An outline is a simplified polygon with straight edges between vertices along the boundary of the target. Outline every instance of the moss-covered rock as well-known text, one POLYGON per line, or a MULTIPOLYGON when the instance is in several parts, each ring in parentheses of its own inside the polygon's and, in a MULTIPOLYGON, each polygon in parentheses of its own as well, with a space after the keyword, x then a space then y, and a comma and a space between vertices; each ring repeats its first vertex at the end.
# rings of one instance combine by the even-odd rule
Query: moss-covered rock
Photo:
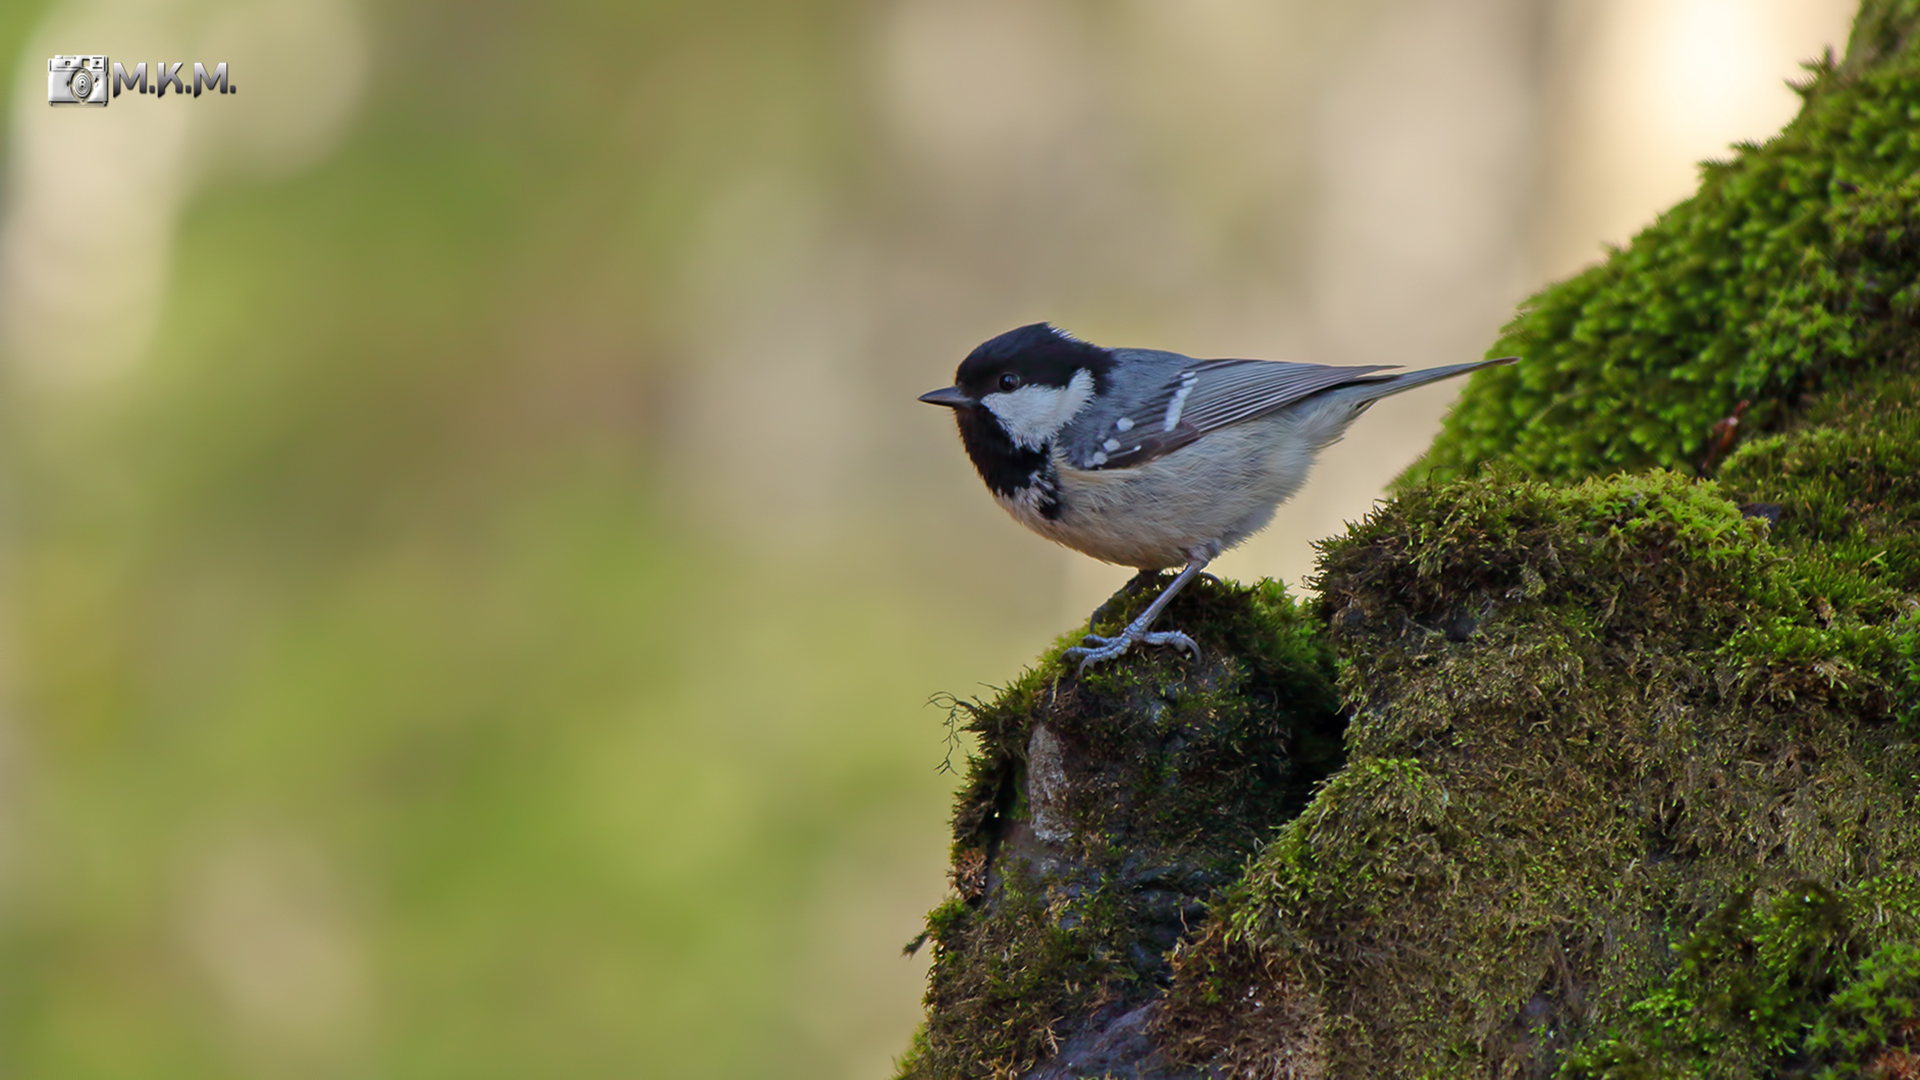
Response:
POLYGON ((926 1027, 902 1067, 908 1077, 1767 1077, 1920 1076, 1920 241, 1920 0, 1866 0, 1845 59, 1814 67, 1801 114, 1779 138, 1706 169, 1701 191, 1598 266, 1532 299, 1491 352, 1518 352, 1523 362, 1477 375, 1442 436, 1389 504, 1324 548, 1316 600, 1298 609, 1271 587, 1206 586, 1173 607, 1168 622, 1202 637, 1203 663, 1149 649, 1080 680, 1051 657, 996 701, 961 707, 981 745, 956 815, 955 894, 929 921, 937 952, 926 1027))
MULTIPOLYGON (((1495 476, 1409 492, 1326 549, 1320 589, 1350 705, 1349 763, 1255 860, 1233 892, 1223 927, 1184 957, 1163 1025, 1187 1059, 1235 1065, 1237 1075, 1288 1075, 1261 1047, 1231 1040, 1278 969, 1316 1002, 1314 1041, 1337 1076, 1549 1076, 1571 1048, 1619 1028, 1669 985, 1683 942, 1729 907, 1812 890, 1861 890, 1870 882, 1920 880, 1920 820, 1912 803, 1920 749, 1885 708, 1892 669, 1831 671, 1850 642, 1765 656, 1748 639, 1760 630, 1823 633, 1791 558, 1714 485, 1660 472, 1559 486, 1495 476)), ((1848 904, 1824 972, 1914 926, 1901 891, 1884 905, 1848 904)), ((1752 1032, 1725 1007, 1709 1022, 1715 1054, 1747 1066, 1774 1060, 1777 1031, 1752 1032)), ((1702 1067, 1702 1077, 1765 1074, 1702 1067)), ((1812 983, 1794 1006, 1812 1008, 1812 983)))
MULTIPOLYGON (((1202 659, 1154 649, 1080 677, 1059 656, 1073 635, 993 702, 956 702, 956 718, 978 739, 955 815, 953 896, 930 916, 926 938, 935 949, 927 1026, 901 1069, 907 1077, 1008 1077, 1055 1058, 1066 1075, 1097 1074, 1148 1058, 1141 1007, 1161 997, 1172 976, 1168 951, 1205 921, 1208 902, 1238 875, 1246 859, 1307 802, 1313 783, 1338 766, 1341 725, 1325 643, 1277 583, 1244 588, 1200 579, 1175 600, 1165 617, 1197 639, 1202 659)), ((1116 629, 1155 594, 1147 588, 1112 606, 1116 629)), ((1186 1075, 1148 1069, 1138 1076, 1186 1075)))

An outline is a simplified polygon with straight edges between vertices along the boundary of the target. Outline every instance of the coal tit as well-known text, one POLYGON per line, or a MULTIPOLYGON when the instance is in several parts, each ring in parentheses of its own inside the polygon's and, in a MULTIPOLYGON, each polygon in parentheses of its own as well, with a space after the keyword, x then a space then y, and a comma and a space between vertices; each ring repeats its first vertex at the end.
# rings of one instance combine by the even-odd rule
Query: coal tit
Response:
POLYGON ((1198 360, 1170 351, 1101 348, 1042 322, 1011 330, 980 345, 959 365, 954 384, 922 395, 918 400, 954 409, 963 446, 997 502, 1018 521, 1040 535, 1103 561, 1140 569, 1140 581, 1164 568, 1183 569, 1143 613, 1114 638, 1090 634, 1066 654, 1086 665, 1120 656, 1137 642, 1199 650, 1185 633, 1148 631, 1170 600, 1214 558, 1267 525, 1277 506, 1299 491, 1316 456, 1376 400, 1426 383, 1517 360, 1511 356, 1387 376, 1384 366, 1341 367, 1241 359, 1198 360))

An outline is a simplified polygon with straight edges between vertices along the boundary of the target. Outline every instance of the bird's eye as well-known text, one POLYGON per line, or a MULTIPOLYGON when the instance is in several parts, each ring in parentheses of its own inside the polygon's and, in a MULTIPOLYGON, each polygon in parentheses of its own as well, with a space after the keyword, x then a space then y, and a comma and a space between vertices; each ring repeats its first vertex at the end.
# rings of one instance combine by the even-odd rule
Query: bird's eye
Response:
POLYGON ((999 388, 1003 391, 1012 391, 1019 387, 1020 383, 1019 375, 1009 372, 1001 375, 998 381, 999 388))

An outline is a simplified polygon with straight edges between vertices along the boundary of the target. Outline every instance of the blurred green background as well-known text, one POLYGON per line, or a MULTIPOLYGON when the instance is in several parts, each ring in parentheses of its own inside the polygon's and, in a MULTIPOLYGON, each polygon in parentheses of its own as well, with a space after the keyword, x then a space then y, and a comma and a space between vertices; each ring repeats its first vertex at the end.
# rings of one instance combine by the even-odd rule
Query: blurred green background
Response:
MULTIPOLYGON (((977 486, 944 417, 913 403, 982 338, 1045 317, 1103 342, 1337 362, 1430 364, 1476 356, 1533 284, 1573 268, 1689 189, 1694 160, 1785 120, 1794 61, 1842 41, 1850 5, 1833 0, 1259 2, 448 2, 23 0, 0 8, 0 46, 17 59, 8 101, 0 285, 0 1075, 20 1077, 883 1077, 917 1019, 923 962, 899 954, 944 890, 947 738, 931 695, 1001 682, 1127 575, 1055 551, 1006 522, 977 486), (122 97, 106 110, 49 109, 41 79, 53 53, 229 63, 238 97, 122 97)), ((1304 574, 1312 540, 1359 513, 1429 438, 1447 395, 1387 404, 1335 454, 1283 523, 1225 564, 1230 574, 1304 574)))

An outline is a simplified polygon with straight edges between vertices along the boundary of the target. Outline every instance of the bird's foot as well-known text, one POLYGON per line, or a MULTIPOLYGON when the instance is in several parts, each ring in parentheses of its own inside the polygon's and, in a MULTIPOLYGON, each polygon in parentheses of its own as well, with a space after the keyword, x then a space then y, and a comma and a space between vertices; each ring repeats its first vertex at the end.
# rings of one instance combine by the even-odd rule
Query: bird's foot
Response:
POLYGON ((1185 649, 1197 660, 1200 654, 1197 644, 1187 635, 1178 631, 1146 632, 1144 626, 1137 623, 1129 626, 1118 635, 1107 637, 1090 634, 1085 637, 1082 645, 1068 648, 1063 655, 1068 659, 1080 659, 1077 672, 1082 675, 1090 665, 1123 656, 1135 643, 1157 646, 1170 645, 1185 649))
MULTIPOLYGON (((1077 671, 1082 675, 1091 664, 1119 657, 1135 644, 1172 645, 1188 650, 1197 661, 1200 654, 1197 644, 1187 635, 1177 632, 1148 633, 1148 629, 1181 588, 1204 567, 1217 550, 1197 547, 1191 551, 1188 564, 1147 608, 1114 637, 1104 637, 1094 633, 1092 624, 1081 645, 1066 649, 1064 658, 1081 660, 1077 671)), ((1121 593, 1140 587, 1157 577, 1157 572, 1143 570, 1121 593)), ((1101 613, 1095 612, 1095 624, 1101 613)))

